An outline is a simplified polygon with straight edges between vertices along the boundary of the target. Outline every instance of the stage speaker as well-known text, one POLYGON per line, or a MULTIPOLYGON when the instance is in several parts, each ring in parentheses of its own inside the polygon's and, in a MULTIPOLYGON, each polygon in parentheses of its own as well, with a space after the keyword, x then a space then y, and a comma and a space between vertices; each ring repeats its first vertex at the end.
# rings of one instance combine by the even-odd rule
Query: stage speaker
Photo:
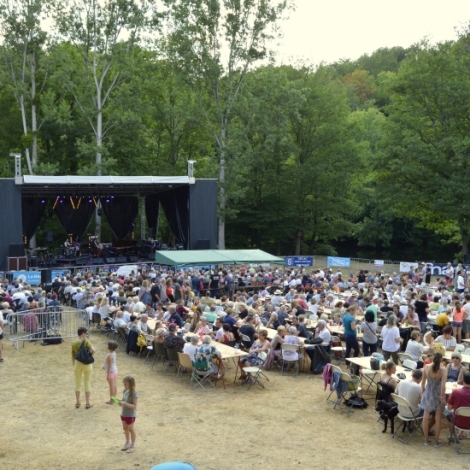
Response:
POLYGON ((117 257, 116 259, 116 263, 121 264, 126 263, 127 260, 126 257, 124 257, 120 256, 122 257, 117 257))
POLYGON ((25 255, 25 249, 23 244, 10 244, 9 247, 9 257, 24 257, 25 255))
POLYGON ((53 232, 49 231, 46 232, 46 236, 45 240, 48 242, 53 242, 53 232))
POLYGON ((116 258, 114 257, 106 257, 105 260, 107 264, 116 263, 116 258))
POLYGON ((79 258, 75 260, 75 264, 78 266, 82 266, 86 264, 87 260, 86 258, 79 258))
POLYGON ((136 263, 138 261, 138 257, 136 256, 129 256, 128 258, 130 263, 136 263))
POLYGON ((149 227, 148 230, 148 238, 153 239, 156 237, 155 232, 155 227, 149 227))
POLYGON ((196 249, 201 250, 210 249, 210 240, 206 239, 198 239, 196 245, 196 249))
POLYGON ((101 265, 105 264, 104 258, 93 258, 93 265, 101 265))
POLYGON ((41 282, 43 285, 52 282, 52 271, 49 269, 44 269, 46 270, 41 270, 41 282))
POLYGON ((464 263, 466 264, 470 263, 470 254, 465 254, 464 257, 464 263))

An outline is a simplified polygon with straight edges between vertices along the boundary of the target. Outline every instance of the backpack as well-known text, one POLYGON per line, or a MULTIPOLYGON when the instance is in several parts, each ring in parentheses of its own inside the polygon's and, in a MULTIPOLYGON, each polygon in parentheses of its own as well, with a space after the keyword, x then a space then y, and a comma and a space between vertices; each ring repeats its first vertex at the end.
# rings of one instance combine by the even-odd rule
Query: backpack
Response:
POLYGON ((142 333, 141 332, 138 336, 137 340, 137 344, 140 348, 141 352, 142 350, 142 349, 147 347, 148 343, 146 339, 142 333))
POLYGON ((375 357, 371 357, 370 362, 370 366, 371 370, 375 371, 379 371, 380 369, 380 365, 379 360, 375 357))

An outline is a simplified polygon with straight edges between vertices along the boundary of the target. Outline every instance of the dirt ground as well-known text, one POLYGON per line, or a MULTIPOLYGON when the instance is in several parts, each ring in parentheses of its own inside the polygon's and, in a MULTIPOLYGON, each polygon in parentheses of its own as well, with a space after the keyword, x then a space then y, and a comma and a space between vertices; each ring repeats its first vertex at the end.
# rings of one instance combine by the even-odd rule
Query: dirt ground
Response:
MULTIPOLYGON (((178 460, 190 462, 199 470, 252 469, 274 470, 323 468, 348 469, 375 469, 379 466, 394 469, 404 465, 415 469, 444 468, 469 469, 468 456, 455 454, 454 448, 446 443, 440 448, 424 447, 422 436, 415 436, 409 447, 393 439, 390 434, 383 434, 372 404, 367 410, 358 410, 349 416, 333 410, 333 405, 327 402, 321 377, 302 374, 298 377, 284 376, 276 369, 268 373, 269 380, 264 390, 257 386, 247 391, 246 386, 226 389, 218 388, 207 392, 193 389, 187 377, 177 381, 172 369, 164 377, 162 364, 153 369, 140 358, 126 355, 123 349, 118 350, 119 379, 128 373, 135 376, 139 398, 138 418, 136 422, 137 448, 133 455, 119 451, 124 439, 119 416, 120 408, 103 403, 108 399, 108 386, 101 368, 106 349, 106 337, 93 332, 90 338, 97 350, 92 383, 92 409, 75 409, 73 369, 70 358, 70 339, 61 345, 47 346, 28 344, 17 351, 4 339, 4 363, 0 365, 0 469, 70 469, 105 470, 149 469, 159 463, 178 460)), ((227 376, 233 378, 234 368, 232 364, 227 376)), ((447 439, 448 431, 443 430, 442 437, 447 439)), ((470 451, 470 439, 465 448, 470 451)))

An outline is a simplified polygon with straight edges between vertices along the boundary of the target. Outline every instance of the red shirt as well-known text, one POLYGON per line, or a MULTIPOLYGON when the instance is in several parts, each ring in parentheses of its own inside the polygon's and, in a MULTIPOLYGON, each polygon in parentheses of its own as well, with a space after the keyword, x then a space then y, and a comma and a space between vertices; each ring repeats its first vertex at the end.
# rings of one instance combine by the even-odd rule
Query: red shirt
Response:
MULTIPOLYGON (((462 389, 454 390, 453 391, 449 398, 448 403, 452 405, 454 411, 459 408, 464 407, 470 407, 470 386, 464 386, 462 389)), ((470 418, 464 417, 457 417, 456 425, 463 428, 468 429, 470 428, 470 418)))

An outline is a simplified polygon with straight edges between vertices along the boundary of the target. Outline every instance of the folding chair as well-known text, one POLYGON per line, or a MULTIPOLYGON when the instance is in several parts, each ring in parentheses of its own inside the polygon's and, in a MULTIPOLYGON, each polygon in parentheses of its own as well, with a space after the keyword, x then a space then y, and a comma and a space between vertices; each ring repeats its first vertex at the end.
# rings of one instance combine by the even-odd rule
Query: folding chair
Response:
MULTIPOLYGON (((340 375, 342 372, 342 371, 340 367, 331 364, 330 369, 331 369, 331 373, 338 372, 340 375)), ((327 399, 327 401, 330 401, 334 403, 337 401, 335 400, 330 400, 331 395, 336 392, 336 390, 332 390, 328 396, 327 399)))
POLYGON ((123 327, 119 327, 115 329, 118 335, 118 341, 119 341, 121 345, 127 342, 127 335, 125 330, 123 327))
POLYGON ((163 343, 161 343, 154 341, 154 359, 152 365, 152 369, 157 362, 159 358, 161 358, 164 364, 167 359, 167 351, 164 346, 163 343))
POLYGON ((167 372, 170 365, 172 364, 175 366, 176 372, 177 374, 178 372, 179 362, 178 351, 175 349, 167 349, 165 348, 166 351, 167 363, 164 374, 165 376, 167 372))
POLYGON ((457 431, 470 431, 470 428, 466 428, 459 426, 461 427, 455 425, 456 419, 459 416, 467 418, 470 418, 470 407, 460 407, 455 410, 453 415, 452 422, 453 427, 451 432, 451 436, 449 436, 449 445, 453 437, 453 440, 455 445, 455 449, 457 454, 470 454, 470 452, 462 452, 460 451, 458 435, 457 431))
POLYGON ((413 358, 409 355, 405 353, 399 353, 397 354, 399 358, 399 359, 403 366, 404 361, 407 360, 413 361, 413 358))
POLYGON ((403 361, 402 366, 406 369, 410 370, 414 370, 417 368, 417 364, 416 362, 412 360, 407 359, 403 361))
POLYGON ((144 363, 147 363, 147 361, 151 353, 153 353, 153 343, 154 337, 151 335, 144 335, 147 341, 147 355, 144 361, 144 363))
POLYGON ((330 347, 330 351, 336 359, 338 363, 338 365, 342 362, 340 361, 345 361, 345 349, 339 337, 337 336, 332 336, 331 338, 331 342, 332 346, 330 347), (334 343, 340 343, 340 346, 333 346, 334 343), (341 353, 341 355, 337 357, 336 357, 335 353, 339 353, 337 352, 341 353))
MULTIPOLYGON (((178 369, 177 378, 182 378, 183 373, 186 371, 192 372, 192 362, 190 356, 187 354, 178 352, 179 363, 178 369)), ((191 373, 190 376, 191 378, 191 373)))
POLYGON ((209 380, 214 373, 212 370, 212 364, 210 364, 206 361, 199 362, 192 362, 192 373, 191 378, 198 383, 192 388, 196 388, 199 386, 206 391, 208 390, 203 385, 208 381, 211 386, 215 389, 215 385, 209 380))
POLYGON ((298 345, 292 344, 287 344, 283 343, 281 346, 281 365, 282 363, 281 370, 281 375, 284 375, 284 370, 285 364, 296 363, 295 372, 295 376, 298 376, 300 368, 300 355, 298 352, 298 345), (297 352, 298 356, 298 358, 294 360, 285 359, 283 354, 282 353, 284 351, 293 351, 297 352))
POLYGON ((356 376, 353 377, 349 374, 341 371, 340 388, 336 390, 337 394, 337 399, 333 409, 337 409, 348 414, 353 412, 352 408, 353 404, 350 405, 349 408, 343 409, 338 407, 343 400, 347 400, 348 393, 350 397, 354 394, 358 394, 361 390, 360 383, 360 378, 356 376), (341 384, 342 381, 345 384, 341 384), (341 388, 343 385, 344 388, 341 388))
POLYGON ((243 370, 251 380, 246 382, 250 383, 247 390, 248 390, 253 386, 251 385, 257 384, 263 388, 265 388, 264 384, 259 380, 261 375, 269 382, 269 378, 262 372, 262 368, 266 360, 269 355, 269 350, 266 352, 262 352, 258 354, 258 358, 260 358, 263 362, 263 364, 256 366, 252 366, 244 367, 243 370))
POLYGON ((403 416, 399 411, 395 419, 394 426, 395 424, 395 431, 392 437, 408 445, 411 439, 415 433, 419 430, 423 433, 421 426, 423 416, 419 417, 413 411, 407 399, 393 393, 390 396, 392 400, 400 406, 404 407, 408 407, 410 416, 409 417, 403 416), (397 434, 401 426, 397 426, 397 421, 399 418, 402 422, 403 425, 412 421, 416 421, 416 426, 414 430, 410 434, 407 440, 404 440, 398 437, 397 434))

